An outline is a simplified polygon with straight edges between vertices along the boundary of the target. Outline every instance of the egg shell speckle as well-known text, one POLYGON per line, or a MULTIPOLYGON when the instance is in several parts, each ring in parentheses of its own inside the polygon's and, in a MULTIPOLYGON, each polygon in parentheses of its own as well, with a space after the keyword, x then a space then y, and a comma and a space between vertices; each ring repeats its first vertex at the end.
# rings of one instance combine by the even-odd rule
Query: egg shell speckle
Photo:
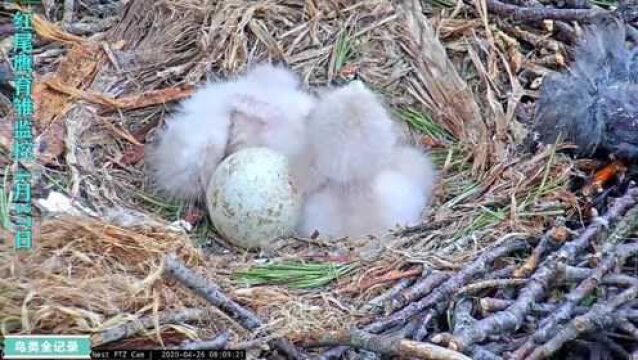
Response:
POLYGON ((301 196, 292 181, 288 161, 285 156, 266 148, 247 148, 232 154, 219 164, 208 186, 206 201, 210 217, 216 228, 226 240, 238 246, 249 249, 267 248, 274 238, 291 235, 300 216, 301 204, 301 196))

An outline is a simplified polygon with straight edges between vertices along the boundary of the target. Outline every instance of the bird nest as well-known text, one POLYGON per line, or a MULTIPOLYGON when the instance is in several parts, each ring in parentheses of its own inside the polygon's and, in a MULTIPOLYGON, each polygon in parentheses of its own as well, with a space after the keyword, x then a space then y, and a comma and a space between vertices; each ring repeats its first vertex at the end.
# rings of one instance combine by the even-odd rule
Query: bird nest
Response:
MULTIPOLYGON (((0 315, 5 333, 92 333, 94 344, 126 348, 176 344, 185 339, 208 338, 223 330, 232 330, 234 343, 283 337, 297 342, 312 334, 341 330, 372 321, 375 315, 368 310, 371 300, 399 281, 414 279, 427 269, 454 272, 486 251, 515 239, 536 237, 558 221, 579 215, 579 200, 568 187, 569 178, 589 165, 571 160, 550 147, 531 152, 522 147, 528 128, 521 108, 535 96, 536 77, 563 65, 564 45, 557 41, 488 16, 484 7, 437 1, 415 8, 417 2, 363 1, 258 1, 142 0, 110 4, 121 9, 98 21, 85 8, 74 15, 95 21, 57 25, 50 21, 59 10, 51 5, 34 19, 34 27, 41 50, 37 52, 34 91, 37 165, 33 165, 35 198, 45 198, 52 193, 67 194, 73 206, 38 218, 34 249, 26 253, 11 253, 9 243, 0 244, 0 315), (323 244, 312 239, 284 239, 268 257, 271 261, 322 262, 354 265, 318 288, 297 288, 284 284, 246 285, 232 275, 263 262, 263 254, 243 252, 221 241, 197 207, 171 202, 149 190, 144 172, 143 146, 166 116, 204 80, 220 78, 242 71, 250 61, 282 60, 300 74, 309 88, 345 79, 354 69, 373 89, 384 94, 396 117, 409 127, 412 139, 430 152, 440 172, 432 205, 419 226, 395 230, 380 238, 342 239, 323 244), (166 253, 175 253, 186 266, 218 285, 227 296, 255 313, 262 323, 256 331, 248 331, 172 279, 161 275, 166 253), (117 337, 109 331, 134 319, 148 322, 144 330, 117 337), (87 28, 105 26, 90 37, 87 28)), ((8 141, 5 137, 0 144, 8 165, 8 141)), ((515 260, 505 258, 505 266, 514 266, 515 260)))

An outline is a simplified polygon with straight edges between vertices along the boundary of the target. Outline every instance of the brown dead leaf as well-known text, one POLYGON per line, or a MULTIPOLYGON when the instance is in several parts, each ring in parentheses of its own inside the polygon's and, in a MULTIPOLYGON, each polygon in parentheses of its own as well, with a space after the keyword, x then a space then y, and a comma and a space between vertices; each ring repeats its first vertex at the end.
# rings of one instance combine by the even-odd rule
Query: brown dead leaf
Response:
POLYGON ((135 145, 129 149, 124 152, 122 158, 120 162, 126 165, 129 165, 134 164, 140 161, 144 156, 144 149, 143 145, 135 145))
MULTIPOLYGON (((152 106, 154 105, 163 104, 188 97, 193 93, 194 87, 190 85, 181 86, 150 91, 136 95, 123 97, 114 100, 112 106, 121 109, 121 110, 126 109, 128 110, 152 106)), ((103 113, 114 110, 112 109, 105 109, 99 113, 103 113)))

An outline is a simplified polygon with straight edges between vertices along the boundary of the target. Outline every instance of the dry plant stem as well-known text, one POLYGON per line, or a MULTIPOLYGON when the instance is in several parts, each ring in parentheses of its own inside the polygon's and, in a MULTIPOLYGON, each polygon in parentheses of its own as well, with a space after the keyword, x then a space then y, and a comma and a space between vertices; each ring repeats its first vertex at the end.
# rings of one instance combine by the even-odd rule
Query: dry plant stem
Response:
POLYGON ((614 313, 617 308, 629 301, 635 299, 638 295, 638 287, 632 287, 624 291, 606 302, 596 303, 589 312, 574 319, 560 330, 557 335, 543 345, 536 348, 527 359, 531 360, 544 359, 550 356, 560 349, 565 343, 576 338, 581 334, 597 330, 602 330, 615 326, 615 318, 614 313))
POLYGON ((607 213, 598 221, 593 221, 579 237, 567 243, 549 257, 545 261, 531 277, 527 286, 522 289, 513 304, 505 310, 478 321, 475 326, 463 329, 455 336, 450 345, 454 349, 462 350, 473 344, 484 340, 489 336, 520 328, 531 309, 533 304, 544 295, 557 274, 558 266, 561 261, 571 262, 580 253, 588 247, 592 239, 604 229, 604 224, 614 223, 629 208, 635 204, 638 197, 638 189, 632 188, 623 196, 615 200, 607 213))
MULTIPOLYGON (((92 346, 98 346, 113 342, 130 337, 141 331, 148 328, 152 328, 155 324, 153 316, 145 316, 137 320, 124 323, 99 332, 93 335, 91 340, 92 346)), ((159 324, 180 323, 204 319, 209 312, 199 309, 186 309, 180 311, 160 313, 158 320, 159 324)))
POLYGON ((561 324, 572 317, 574 309, 583 299, 591 294, 599 285, 602 281, 604 275, 613 269, 617 264, 622 264, 625 258, 633 255, 638 252, 638 247, 633 246, 633 252, 627 251, 621 245, 615 249, 612 249, 590 276, 573 289, 565 296, 565 300, 557 309, 553 311, 549 317, 542 320, 537 329, 527 342, 514 352, 513 359, 522 359, 529 354, 537 344, 542 344, 555 335, 559 330, 561 324))
MULTIPOLYGON (((165 257, 165 270, 169 275, 206 300, 226 313, 246 329, 255 330, 263 325, 253 312, 245 309, 224 295, 219 287, 199 274, 192 271, 179 261, 175 255, 172 254, 165 257)), ((301 358, 301 354, 286 340, 276 340, 274 345, 285 354, 293 359, 301 358)))
POLYGON ((440 286, 427 296, 416 302, 410 304, 386 319, 368 325, 365 330, 372 333, 379 333, 388 328, 402 324, 429 307, 433 307, 437 315, 442 313, 447 307, 453 293, 459 288, 466 284, 475 277, 483 274, 489 270, 489 266, 493 261, 513 252, 525 249, 528 247, 526 242, 522 240, 515 240, 493 249, 484 251, 481 256, 440 286))
POLYGON ((180 345, 175 348, 185 350, 214 350, 223 349, 229 342, 232 335, 230 331, 225 331, 210 340, 198 341, 191 341, 180 345))
POLYGON ((393 313, 398 310, 430 293, 435 288, 451 277, 448 273, 436 271, 438 272, 433 272, 420 279, 411 287, 391 300, 390 304, 388 304, 388 313, 393 313))
POLYGON ((386 355, 395 356, 400 356, 406 358, 412 358, 438 360, 470 360, 470 358, 460 353, 432 344, 408 340, 397 337, 374 335, 358 329, 351 329, 345 331, 329 332, 316 336, 311 335, 306 336, 305 345, 310 347, 317 346, 325 346, 344 345, 367 350, 386 355))
POLYGON ((546 19, 572 21, 585 20, 596 16, 606 12, 605 11, 590 9, 562 9, 540 8, 528 8, 507 4, 497 0, 486 0, 487 8, 489 12, 494 13, 500 16, 504 16, 509 17, 515 20, 530 21, 544 20, 546 19))
MULTIPOLYGON (((478 144, 485 135, 486 130, 480 114, 480 109, 470 88, 458 73, 428 20, 423 14, 420 2, 415 0, 403 0, 398 6, 397 11, 405 21, 407 33, 404 47, 414 65, 420 94, 429 109, 435 114, 437 122, 442 123, 455 137, 464 139, 473 144, 478 144)), ((482 166, 485 161, 484 155, 476 154, 474 166, 482 166)), ((479 145, 477 149, 483 149, 479 145)))

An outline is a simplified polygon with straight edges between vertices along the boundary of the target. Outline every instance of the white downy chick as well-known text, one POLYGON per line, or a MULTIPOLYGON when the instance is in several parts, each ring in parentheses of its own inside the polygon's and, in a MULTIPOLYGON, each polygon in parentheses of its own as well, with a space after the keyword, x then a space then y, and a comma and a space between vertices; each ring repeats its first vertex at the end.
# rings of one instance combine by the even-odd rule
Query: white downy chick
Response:
POLYGON ((303 236, 311 236, 315 230, 322 236, 331 237, 378 235, 397 226, 411 226, 419 223, 422 213, 430 200, 432 191, 436 178, 436 171, 428 156, 414 148, 406 146, 398 146, 393 151, 388 165, 375 176, 371 181, 354 183, 346 185, 330 182, 322 188, 308 197, 304 206, 301 223, 299 230, 303 236))
POLYGON ((291 71, 286 68, 269 64, 261 64, 250 69, 242 80, 237 83, 240 87, 239 95, 233 99, 232 108, 230 139, 228 153, 234 152, 242 148, 263 146, 279 152, 291 159, 298 157, 305 151, 306 143, 306 119, 316 102, 315 98, 301 89, 300 79, 291 71))
POLYGON ((406 226, 412 226, 419 223, 423 211, 430 201, 437 174, 432 162, 427 155, 412 147, 402 146, 394 150, 390 166, 378 174, 372 184, 372 190, 376 205, 379 210, 379 221, 385 228, 392 228, 397 225, 406 226))
POLYGON ((328 237, 329 238, 343 236, 344 230, 344 216, 345 210, 343 200, 335 187, 329 186, 324 186, 306 197, 302 210, 301 219, 298 227, 298 231, 302 236, 311 237, 317 231, 322 238, 328 237))
POLYGON ((169 118, 157 144, 149 144, 145 150, 146 161, 150 174, 157 187, 171 197, 186 200, 196 200, 202 197, 215 169, 224 156, 245 147, 265 146, 291 157, 298 156, 305 144, 305 118, 315 104, 315 98, 301 90, 298 78, 288 69, 270 64, 261 64, 250 69, 244 75, 225 81, 206 84, 182 103, 178 113, 169 118))
POLYGON ((321 97, 311 114, 308 121, 308 141, 311 149, 314 153, 316 169, 323 176, 335 182, 345 184, 352 182, 369 180, 382 168, 386 165, 393 147, 397 141, 397 132, 393 121, 379 96, 366 87, 362 82, 357 80, 352 82, 347 85, 328 92, 321 97))

